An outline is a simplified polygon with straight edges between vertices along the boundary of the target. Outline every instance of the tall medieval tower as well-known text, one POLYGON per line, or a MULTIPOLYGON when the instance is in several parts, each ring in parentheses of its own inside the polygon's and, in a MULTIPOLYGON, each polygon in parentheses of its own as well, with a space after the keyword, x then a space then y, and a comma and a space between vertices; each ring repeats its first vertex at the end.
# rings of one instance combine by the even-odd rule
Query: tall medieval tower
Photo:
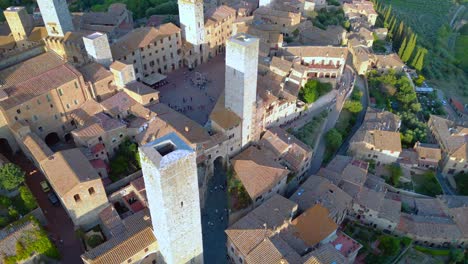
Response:
POLYGON ((195 46, 198 46, 205 43, 205 34, 204 17, 203 0, 178 0, 179 16, 180 23, 182 31, 182 35, 185 40, 195 46))
POLYGON ((181 139, 175 133, 171 133, 139 148, 142 168, 154 233, 159 245, 160 251, 166 263, 171 264, 188 263, 203 264, 203 250, 198 182, 196 160, 196 153, 181 139))
POLYGON ((243 33, 240 33, 230 38, 226 44, 226 61, 225 84, 225 108, 229 109, 238 115, 242 120, 242 138, 241 142, 242 148, 252 140, 252 136, 255 129, 255 122, 254 111, 256 111, 257 77, 258 69, 259 39, 243 33))
POLYGON ((47 30, 49 36, 54 37, 63 37, 66 33, 74 30, 73 27, 72 18, 70 13, 68 7, 66 0, 37 0, 38 5, 47 30))
POLYGON ((4 15, 9 26, 12 34, 16 43, 20 43, 23 41, 27 40, 28 36, 32 30, 33 24, 30 16, 29 16, 25 7, 9 7, 4 11, 4 15))

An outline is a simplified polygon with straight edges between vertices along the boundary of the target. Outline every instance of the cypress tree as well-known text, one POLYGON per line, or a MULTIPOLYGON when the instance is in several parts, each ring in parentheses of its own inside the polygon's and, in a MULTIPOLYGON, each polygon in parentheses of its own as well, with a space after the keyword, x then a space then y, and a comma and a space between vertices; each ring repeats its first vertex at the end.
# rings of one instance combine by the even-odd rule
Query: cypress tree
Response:
POLYGON ((404 49, 405 51, 407 41, 406 37, 405 37, 402 43, 402 44, 399 49, 398 54, 401 59, 404 53, 404 49))
POLYGON ((395 32, 394 31, 396 24, 396 17, 394 16, 392 16, 390 24, 390 27, 388 29, 389 33, 395 32))
POLYGON ((411 35, 410 41, 409 41, 401 59, 405 62, 406 62, 410 59, 416 45, 417 36, 413 33, 411 35))
POLYGON ((421 54, 421 48, 418 44, 417 49, 417 51, 415 56, 413 58, 410 65, 411 65, 414 69, 418 61, 421 54))
POLYGON ((387 25, 387 27, 389 23, 389 19, 391 14, 392 6, 390 5, 387 9, 385 14, 384 21, 384 25, 387 25))
POLYGON ((426 50, 428 49, 422 48, 421 49, 420 54, 418 59, 415 64, 414 68, 419 71, 421 71, 424 65, 424 58, 428 51, 426 50))
POLYGON ((400 45, 402 42, 404 38, 403 33, 404 35, 404 29, 405 27, 403 21, 401 21, 397 31, 395 32, 394 33, 394 40, 393 45, 395 49, 397 49, 402 45, 400 45))

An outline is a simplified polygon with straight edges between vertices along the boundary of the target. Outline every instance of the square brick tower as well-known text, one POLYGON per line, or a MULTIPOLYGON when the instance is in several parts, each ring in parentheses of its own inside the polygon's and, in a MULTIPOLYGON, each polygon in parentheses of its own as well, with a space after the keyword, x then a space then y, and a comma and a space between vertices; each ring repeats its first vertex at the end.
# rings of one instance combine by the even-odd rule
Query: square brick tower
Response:
POLYGON ((171 264, 188 263, 203 264, 203 250, 198 182, 196 160, 196 153, 181 139, 175 133, 171 133, 139 148, 142 168, 155 237, 157 238, 161 254, 164 258, 165 263, 171 264))
POLYGON ((91 58, 98 63, 103 65, 108 68, 113 60, 109 43, 107 36, 105 33, 96 32, 86 36, 82 38, 85 46, 86 51, 91 58))
POLYGON ((255 130, 254 125, 255 121, 254 114, 256 110, 257 81, 258 71, 259 39, 243 33, 240 33, 230 38, 226 44, 226 60, 225 83, 225 108, 229 109, 238 115, 242 120, 242 136, 241 144, 243 148, 246 145, 252 140, 252 136, 255 130))
POLYGON ((72 20, 71 14, 70 14, 66 0, 37 0, 38 5, 45 25, 49 36, 54 37, 63 37, 66 33, 74 30, 72 20))
POLYGON ((15 42, 20 43, 28 38, 33 26, 31 18, 28 14, 25 7, 9 7, 4 11, 4 15, 9 26, 12 34, 14 38, 15 42))
POLYGON ((198 46, 205 43, 205 32, 204 15, 203 0, 178 0, 179 14, 179 18, 182 31, 182 35, 185 40, 195 46, 198 46))

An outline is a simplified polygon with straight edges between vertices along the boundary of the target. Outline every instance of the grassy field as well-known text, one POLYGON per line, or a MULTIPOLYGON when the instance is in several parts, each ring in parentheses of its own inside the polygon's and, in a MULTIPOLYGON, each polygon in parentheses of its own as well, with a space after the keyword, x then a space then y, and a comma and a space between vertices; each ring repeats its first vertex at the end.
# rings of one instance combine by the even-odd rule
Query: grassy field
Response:
POLYGON ((422 194, 434 197, 437 195, 442 194, 442 189, 440 185, 434 175, 430 174, 423 174, 421 175, 413 175, 412 178, 414 188, 416 192, 422 194))
POLYGON ((419 34, 425 35, 429 41, 435 41, 438 28, 444 24, 450 22, 451 15, 455 8, 451 0, 384 0, 385 5, 392 5, 392 9, 412 28, 419 34))
POLYGON ((460 59, 460 67, 464 69, 464 70, 468 72, 468 35, 461 35, 457 38, 455 46, 455 54, 456 58, 460 59))

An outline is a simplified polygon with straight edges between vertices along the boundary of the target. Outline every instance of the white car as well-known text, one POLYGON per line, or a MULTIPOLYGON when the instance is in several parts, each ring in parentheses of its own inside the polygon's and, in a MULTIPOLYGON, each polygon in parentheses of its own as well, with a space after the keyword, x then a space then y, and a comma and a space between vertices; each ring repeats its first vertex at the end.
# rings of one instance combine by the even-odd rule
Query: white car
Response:
POLYGON ((447 103, 444 99, 442 102, 443 105, 447 105, 447 103))

